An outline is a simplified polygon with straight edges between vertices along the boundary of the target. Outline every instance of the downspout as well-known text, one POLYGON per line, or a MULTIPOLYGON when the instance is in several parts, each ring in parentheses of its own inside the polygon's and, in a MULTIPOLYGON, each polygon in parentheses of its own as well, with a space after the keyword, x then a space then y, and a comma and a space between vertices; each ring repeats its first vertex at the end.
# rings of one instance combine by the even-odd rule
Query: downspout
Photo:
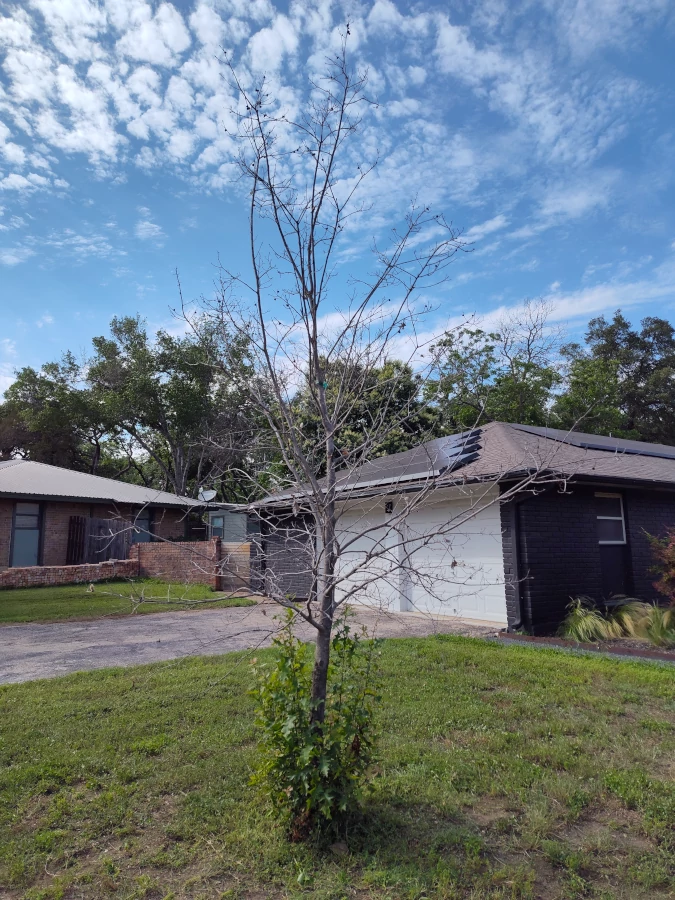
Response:
POLYGON ((526 497, 517 497, 510 501, 511 506, 509 513, 510 518, 509 527, 511 532, 512 552, 512 564, 514 583, 514 594, 516 618, 507 628, 507 633, 513 633, 524 627, 523 618, 521 569, 520 564, 520 532, 518 514, 518 506, 530 498, 526 497))

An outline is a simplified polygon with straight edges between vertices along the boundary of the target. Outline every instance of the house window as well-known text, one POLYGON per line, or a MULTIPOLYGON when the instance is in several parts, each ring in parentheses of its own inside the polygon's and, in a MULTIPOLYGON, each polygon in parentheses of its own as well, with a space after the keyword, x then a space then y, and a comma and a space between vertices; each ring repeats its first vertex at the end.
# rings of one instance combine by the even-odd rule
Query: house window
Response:
POLYGON ((211 531, 211 537, 216 538, 216 537, 223 538, 224 534, 224 516, 213 516, 210 521, 211 531))
POLYGON ((153 536, 154 512, 152 509, 144 508, 134 518, 134 523, 132 531, 132 543, 137 543, 150 542, 153 536))
POLYGON ((599 544, 604 545, 610 544, 619 545, 626 543, 625 524, 622 498, 621 494, 607 493, 596 493, 595 498, 597 514, 598 532, 598 538, 599 544))
POLYGON ((12 536, 11 566, 18 567, 39 565, 41 550, 42 524, 41 508, 39 503, 31 503, 17 502, 15 505, 12 536))

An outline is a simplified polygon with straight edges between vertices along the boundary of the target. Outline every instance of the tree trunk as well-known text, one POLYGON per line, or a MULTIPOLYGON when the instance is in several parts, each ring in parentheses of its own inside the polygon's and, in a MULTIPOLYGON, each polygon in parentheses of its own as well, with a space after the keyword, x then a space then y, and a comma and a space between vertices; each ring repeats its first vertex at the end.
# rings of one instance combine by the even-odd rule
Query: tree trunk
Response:
POLYGON ((320 620, 316 643, 316 652, 312 680, 312 699, 313 703, 311 720, 313 724, 321 724, 324 719, 333 620, 335 609, 335 586, 334 579, 336 564, 336 554, 335 537, 336 515, 334 495, 336 478, 335 467, 335 447, 333 435, 334 426, 328 415, 325 396, 325 388, 320 384, 319 391, 319 401, 323 420, 327 427, 326 448, 327 473, 326 478, 326 493, 322 539, 323 543, 323 572, 320 602, 320 620))
POLYGON ((320 724, 324 722, 327 690, 327 681, 330 652, 332 625, 332 620, 327 621, 324 615, 324 623, 317 632, 315 658, 312 676, 312 688, 311 695, 312 703, 311 724, 320 724))

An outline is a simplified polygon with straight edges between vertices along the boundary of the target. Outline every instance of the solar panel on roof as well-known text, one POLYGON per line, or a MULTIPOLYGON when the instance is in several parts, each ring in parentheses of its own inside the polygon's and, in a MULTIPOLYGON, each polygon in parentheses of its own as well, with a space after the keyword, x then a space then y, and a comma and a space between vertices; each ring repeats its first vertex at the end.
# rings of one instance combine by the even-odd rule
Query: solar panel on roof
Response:
POLYGON ((674 452, 646 450, 615 445, 601 444, 596 444, 588 442, 573 441, 568 442, 585 449, 598 450, 615 453, 621 455, 630 455, 661 458, 668 459, 675 459, 675 449, 674 452))
POLYGON ((481 448, 481 445, 477 443, 472 443, 468 445, 461 445, 453 448, 448 451, 446 451, 444 455, 448 457, 452 457, 465 454, 481 448))
POLYGON ((476 451, 474 452, 470 452, 463 455, 452 461, 448 466, 442 467, 439 471, 439 475, 443 475, 449 472, 454 472, 459 469, 478 459, 480 454, 476 451))
POLYGON ((476 429, 470 432, 455 436, 448 447, 444 447, 444 456, 450 460, 448 464, 439 468, 439 475, 443 475, 449 472, 453 472, 465 466, 479 458, 479 451, 482 447, 478 442, 482 432, 481 429, 476 429))

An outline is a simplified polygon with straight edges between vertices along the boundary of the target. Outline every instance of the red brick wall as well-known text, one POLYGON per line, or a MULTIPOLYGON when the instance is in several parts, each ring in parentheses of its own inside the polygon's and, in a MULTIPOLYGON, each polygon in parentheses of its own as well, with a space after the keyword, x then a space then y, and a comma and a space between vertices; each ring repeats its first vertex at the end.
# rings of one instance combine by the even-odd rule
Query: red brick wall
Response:
POLYGON ((179 509, 163 509, 157 508, 154 512, 154 518, 153 533, 157 536, 165 540, 180 541, 184 538, 186 521, 186 511, 179 509))
POLYGON ((141 543, 133 546, 130 552, 131 558, 139 560, 139 573, 141 577, 153 577, 180 583, 197 583, 208 584, 215 589, 227 591, 247 590, 249 582, 250 545, 222 543, 218 537, 205 542, 174 542, 141 543))
POLYGON ((44 566, 64 566, 67 558, 67 550, 69 522, 71 516, 80 516, 89 517, 90 511, 90 504, 63 502, 48 502, 44 504, 43 533, 43 545, 42 562, 44 566))
POLYGON ((0 573, 0 589, 64 585, 76 583, 86 583, 95 582, 117 577, 124 578, 138 577, 138 561, 134 559, 120 561, 110 561, 101 563, 75 566, 39 566, 7 568, 0 573))
MULTIPOLYGON (((135 510, 128 506, 116 507, 112 504, 99 503, 95 504, 67 502, 49 501, 43 503, 44 520, 43 525, 43 544, 42 565, 47 566, 62 566, 66 563, 69 522, 71 516, 110 518, 120 518, 132 523, 135 510)), ((183 537, 185 529, 185 512, 181 509, 167 509, 157 508, 154 512, 155 520, 154 533, 165 540, 179 540, 183 537)), ((0 572, 10 565, 10 547, 14 501, 0 499, 0 572)))

